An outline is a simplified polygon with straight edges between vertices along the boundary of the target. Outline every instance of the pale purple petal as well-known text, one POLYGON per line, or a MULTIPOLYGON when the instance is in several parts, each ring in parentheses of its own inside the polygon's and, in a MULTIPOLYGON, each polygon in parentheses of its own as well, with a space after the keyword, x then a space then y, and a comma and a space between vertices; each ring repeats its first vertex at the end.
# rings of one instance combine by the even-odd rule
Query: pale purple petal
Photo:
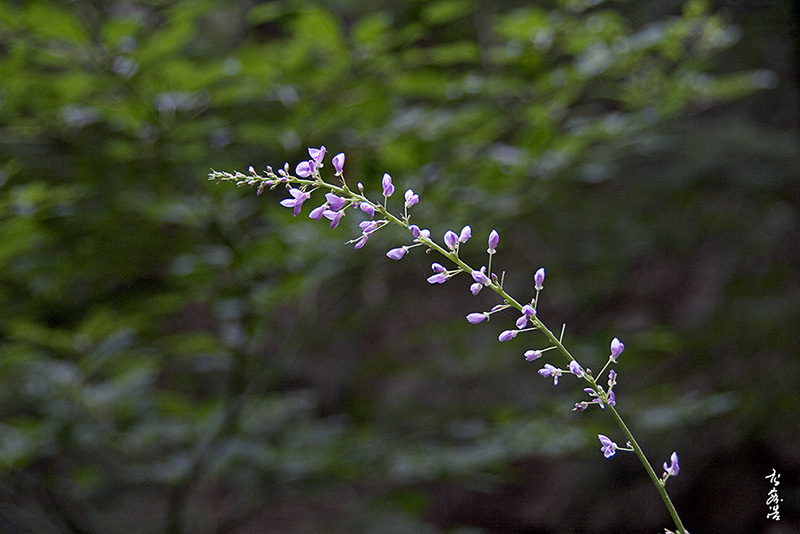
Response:
POLYGON ((616 378, 617 372, 613 369, 611 369, 609 373, 608 384, 609 388, 613 388, 614 385, 616 385, 616 378))
POLYGON ((468 224, 462 228, 462 229, 460 233, 458 241, 461 243, 466 243, 471 237, 471 228, 468 224))
POLYGON ((609 458, 615 454, 617 446, 618 445, 604 435, 597 435, 602 445, 601 450, 604 454, 605 458, 609 458))
POLYGON ((444 241, 447 246, 450 250, 455 250, 458 243, 458 236, 454 231, 448 230, 444 236, 444 241))
POLYGON ((583 376, 583 372, 581 367, 580 366, 577 361, 573 360, 572 360, 569 365, 569 369, 571 373, 578 377, 582 377, 583 376))
POLYGON ((427 281, 432 284, 436 283, 441 284, 447 281, 448 277, 446 273, 437 273, 427 278, 427 281))
POLYGON ((543 368, 538 371, 541 376, 546 377, 552 376, 554 380, 554 385, 557 385, 560 376, 562 372, 561 369, 559 369, 550 364, 545 364, 543 368))
POLYGON ((611 343, 611 360, 616 363, 617 357, 623 352, 624 348, 624 344, 622 343, 615 337, 611 343))
POLYGON ((289 207, 293 208, 294 215, 297 216, 301 209, 302 204, 309 198, 310 198, 310 194, 302 191, 298 188, 293 188, 289 190, 289 192, 293 198, 281 200, 280 204, 285 207, 289 207))
POLYGON ((395 189, 392 183, 392 178, 388 173, 384 173, 382 179, 382 183, 383 193, 384 197, 389 197, 394 193, 395 189))
POLYGON ((487 252, 490 254, 496 254, 496 248, 499 242, 499 235, 496 230, 493 229, 490 234, 488 241, 488 247, 487 252))
POLYGON ((535 288, 537 291, 543 289, 543 284, 545 277, 545 268, 541 268, 536 271, 534 276, 535 288))
POLYGON ((328 206, 326 205, 328 204, 324 204, 314 209, 310 212, 309 217, 315 220, 317 220, 321 219, 328 206))
POLYGON ((529 361, 533 361, 541 357, 543 353, 539 350, 529 350, 524 353, 524 355, 526 360, 529 361))
POLYGON ((475 270, 471 273, 474 280, 478 283, 485 285, 487 285, 491 283, 489 278, 485 275, 485 266, 483 266, 480 271, 475 270))
POLYGON ((408 189, 404 194, 405 202, 405 208, 409 208, 413 206, 419 202, 419 196, 414 193, 412 189, 408 189))
POLYGON ((332 211, 338 211, 344 207, 347 201, 343 198, 339 197, 333 193, 326 193, 325 196, 329 204, 332 211))
POLYGON ((330 228, 336 228, 341 220, 345 213, 344 211, 335 211, 327 210, 323 212, 323 215, 331 221, 330 228))
POLYGON ((360 209, 365 213, 372 219, 374 216, 375 211, 374 207, 370 204, 366 202, 362 202, 360 205, 360 209))
POLYGON ((398 260, 404 256, 407 251, 406 247, 400 247, 389 250, 385 255, 391 259, 398 260))
POLYGON ((355 243, 354 247, 355 249, 359 249, 363 247, 366 243, 369 236, 369 234, 363 234, 359 240, 355 243))
POLYGON ((666 473, 671 476, 677 476, 680 470, 678 462, 678 457, 676 452, 672 452, 670 459, 670 466, 665 462, 663 466, 666 473))
POLYGON ((313 173, 315 167, 313 161, 303 161, 296 166, 295 173, 298 177, 305 178, 309 176, 313 173))
POLYGON ((518 330, 505 330, 500 334, 498 338, 500 342, 502 342, 507 341, 517 336, 518 330))
POLYGON ((359 223, 359 227, 363 230, 362 231, 365 235, 369 235, 377 229, 378 225, 377 221, 369 221, 363 221, 359 223))
POLYGON ((472 324, 477 324, 489 318, 489 314, 485 313, 470 313, 467 317, 468 322, 472 324))
POLYGON ((332 164, 335 170, 335 175, 341 175, 343 171, 343 168, 345 160, 345 153, 340 153, 332 158, 332 164))
POLYGON ((308 152, 312 159, 315 164, 319 165, 325 156, 326 150, 325 146, 323 146, 318 149, 314 148, 308 148, 308 152))

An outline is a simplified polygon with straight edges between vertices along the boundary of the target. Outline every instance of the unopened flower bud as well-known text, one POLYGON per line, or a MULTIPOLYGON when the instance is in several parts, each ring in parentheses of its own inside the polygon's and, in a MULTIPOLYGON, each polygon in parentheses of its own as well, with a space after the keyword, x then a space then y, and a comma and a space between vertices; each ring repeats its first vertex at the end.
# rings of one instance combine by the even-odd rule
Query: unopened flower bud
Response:
POLYGON ((524 353, 524 354, 526 361, 533 361, 541 357, 543 353, 539 350, 529 350, 524 353))
POLYGON ((394 185, 393 185, 391 176, 387 173, 384 173, 382 180, 382 184, 383 192, 384 197, 389 197, 394 193, 395 189, 394 185))
POLYGON ((493 229, 489 235, 487 252, 490 254, 496 254, 496 248, 499 242, 499 235, 496 230, 493 229))
POLYGON ((342 175, 345 158, 345 153, 340 153, 332 158, 332 164, 335 170, 335 175, 340 176, 342 175))
POLYGON ((400 247, 389 250, 386 254, 390 259, 399 260, 404 256, 407 251, 406 247, 400 247))
POLYGON ((470 313, 467 317, 468 322, 472 324, 477 324, 489 318, 489 314, 485 313, 470 313))
POLYGON ((624 344, 622 343, 615 337, 612 341, 610 346, 611 350, 611 355, 610 360, 616 363, 618 356, 623 352, 624 348, 624 344))
POLYGON ((543 284, 545 277, 545 268, 541 268, 536 271, 534 276, 535 288, 538 292, 543 289, 543 284))
POLYGON ((458 241, 461 243, 465 243, 470 239, 471 235, 471 228, 468 224, 462 228, 462 229, 460 233, 458 241))
POLYGON ((419 202, 419 196, 414 193, 412 189, 408 189, 404 194, 405 202, 405 208, 409 208, 413 206, 419 202))
POLYGON ((444 236, 444 241, 447 246, 451 251, 455 249, 458 243, 458 236, 454 231, 448 230, 444 236))
POLYGON ((514 338, 517 334, 519 330, 505 330, 500 334, 498 338, 500 342, 504 342, 514 338))

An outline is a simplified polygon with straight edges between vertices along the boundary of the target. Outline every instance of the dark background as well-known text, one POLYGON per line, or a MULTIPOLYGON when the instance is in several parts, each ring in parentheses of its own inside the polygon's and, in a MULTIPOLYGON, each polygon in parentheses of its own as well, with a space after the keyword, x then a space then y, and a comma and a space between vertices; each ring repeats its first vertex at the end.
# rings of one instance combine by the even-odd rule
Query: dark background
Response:
POLYGON ((486 235, 495 227, 502 237, 494 265, 518 300, 530 299, 535 269, 548 269, 538 314, 555 331, 566 322, 565 343, 585 366, 600 368, 616 335, 627 345, 618 365, 617 406, 656 468, 676 449, 682 470, 667 486, 690 532, 796 532, 800 523, 800 340, 800 148, 798 7, 790 0, 601 2, 585 0, 527 2, 431 1, 34 1, 0 3, 0 533, 428 533, 661 532, 671 520, 633 454, 602 458, 597 433, 624 440, 603 411, 569 411, 585 394, 569 376, 554 388, 521 353, 544 344, 534 333, 497 343, 515 314, 472 326, 463 317, 498 303, 489 295, 470 296, 464 275, 440 286, 427 284, 432 259, 416 248, 398 263, 384 252, 409 240, 399 229, 383 229, 360 251, 344 243, 359 234, 355 212, 335 230, 278 206, 281 190, 262 194, 206 180, 210 168, 230 171, 306 160, 309 145, 347 154, 346 174, 377 201, 383 172, 391 173, 400 192, 411 186, 422 197, 413 217, 436 237, 470 223, 474 236, 461 253, 470 264, 483 264, 486 235), (780 521, 767 520, 768 474, 780 473, 780 521))

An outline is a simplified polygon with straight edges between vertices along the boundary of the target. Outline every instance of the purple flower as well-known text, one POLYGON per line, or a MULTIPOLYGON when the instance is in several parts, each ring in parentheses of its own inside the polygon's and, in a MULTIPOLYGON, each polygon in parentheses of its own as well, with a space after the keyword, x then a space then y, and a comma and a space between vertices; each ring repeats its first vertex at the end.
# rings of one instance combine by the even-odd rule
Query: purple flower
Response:
POLYGON ((377 229, 378 223, 375 221, 363 221, 358 224, 365 236, 373 233, 377 229))
POLYGON ((326 150, 325 146, 321 146, 319 149, 313 148, 308 148, 308 152, 314 163, 318 166, 322 161, 325 155, 326 150))
POLYGON ((538 292, 543 289, 543 284, 545 277, 545 268, 541 268, 536 271, 534 276, 535 288, 538 292))
POLYGON ((666 462, 662 465, 665 471, 665 475, 674 476, 678 475, 680 469, 678 462, 678 457, 676 452, 672 452, 670 459, 670 465, 668 466, 666 462))
POLYGON ((608 394, 608 404, 611 406, 615 406, 616 402, 615 401, 615 392, 612 390, 610 390, 608 394))
POLYGON ((470 285, 470 292, 474 295, 472 296, 477 296, 480 292, 483 287, 483 285, 477 282, 470 285))
POLYGON ((496 248, 499 242, 499 235, 496 230, 493 229, 489 235, 487 252, 490 254, 496 254, 496 248))
POLYGON ((427 281, 432 284, 436 283, 441 284, 447 281, 448 275, 445 268, 441 264, 434 262, 431 267, 435 274, 427 278, 427 281))
POLYGON ((487 285, 491 283, 490 279, 489 279, 485 273, 486 267, 483 265, 480 271, 475 270, 471 273, 474 280, 478 283, 483 285, 487 285))
POLYGON ((607 436, 598 434, 598 437, 602 445, 601 450, 604 454, 605 458, 608 458, 614 455, 618 446, 611 440, 607 436))
POLYGON ((529 304, 527 304, 522 307, 522 316, 516 320, 516 326, 519 328, 524 328, 527 324, 531 317, 536 314, 535 309, 529 304))
POLYGON ((405 255, 407 251, 406 247, 400 247, 389 250, 386 254, 386 256, 394 260, 399 260, 405 255))
POLYGON ((419 202, 419 196, 414 193, 412 189, 408 189, 404 194, 405 202, 405 208, 409 208, 413 206, 419 202))
POLYGON ((315 220, 318 220, 322 218, 324 211, 326 211, 328 207, 327 203, 324 204, 314 209, 310 212, 309 217, 315 220))
POLYGON ((578 377, 582 377, 583 373, 582 369, 576 360, 572 360, 569 365, 569 369, 571 373, 578 377))
POLYGON ((554 380, 554 385, 557 385, 559 378, 563 371, 550 364, 545 364, 543 368, 538 371, 541 376, 546 377, 553 376, 554 380))
POLYGON ((300 212, 302 204, 309 198, 310 198, 310 194, 300 190, 299 188, 293 188, 288 191, 292 197, 292 198, 282 200, 280 204, 285 207, 289 207, 293 208, 294 216, 297 216, 300 212))
POLYGON ((332 211, 338 211, 342 209, 346 204, 346 200, 338 196, 333 193, 326 193, 325 196, 332 211))
POLYGON ((471 228, 468 224, 462 228, 462 229, 460 233, 458 241, 460 242, 458 243, 466 243, 471 237, 471 228))
POLYGON ((472 324, 477 324, 489 318, 489 314, 485 313, 470 313, 467 317, 468 322, 472 324))
POLYGON ((458 243, 458 236, 454 231, 448 230, 444 235, 444 241, 447 246, 450 250, 455 250, 458 243))
POLYGON ((622 343, 615 337, 612 341, 610 346, 611 350, 611 354, 610 358, 612 362, 616 363, 618 356, 623 352, 624 348, 624 344, 622 343))
POLYGON ((337 227, 341 219, 345 214, 344 210, 340 211, 336 211, 326 210, 323 212, 323 216, 331 220, 330 228, 335 228, 337 227))
POLYGON ((507 341, 517 336, 518 330, 505 330, 500 334, 498 338, 500 342, 502 342, 507 341))
POLYGON ((345 153, 340 153, 332 158, 332 164, 335 170, 335 175, 340 176, 342 175, 345 158, 345 153))
POLYGON ((592 388, 588 387, 583 389, 585 392, 592 397, 594 397, 591 402, 594 403, 599 404, 599 405, 601 409, 605 409, 605 406, 602 400, 597 393, 592 388))
POLYGON ((369 236, 369 234, 363 234, 359 240, 355 243, 354 247, 355 249, 359 249, 363 247, 366 243, 367 240, 369 236))
POLYGON ((378 222, 369 220, 371 221, 363 221, 359 223, 359 226, 362 230, 362 235, 360 239, 355 244, 354 248, 359 249, 363 247, 370 236, 378 227, 378 222))
POLYGON ((609 388, 613 388, 614 385, 616 385, 616 371, 612 368, 609 373, 608 384, 609 388))
POLYGON ((313 161, 303 161, 296 166, 295 173, 298 177, 305 178, 311 175, 315 168, 313 161))
POLYGON ((533 361, 541 357, 543 353, 539 350, 529 350, 524 353, 524 354, 526 361, 533 361))
POLYGON ((389 197, 394 193, 395 189, 394 185, 392 183, 392 178, 388 173, 384 173, 382 179, 382 183, 383 193, 384 197, 389 197))
POLYGON ((374 214, 375 212, 374 208, 371 204, 366 202, 362 202, 359 207, 360 208, 362 212, 366 213, 370 218, 370 219, 374 218, 374 214))
POLYGON ((427 278, 427 281, 432 284, 436 283, 441 284, 446 282, 448 278, 447 274, 445 273, 437 273, 427 278))

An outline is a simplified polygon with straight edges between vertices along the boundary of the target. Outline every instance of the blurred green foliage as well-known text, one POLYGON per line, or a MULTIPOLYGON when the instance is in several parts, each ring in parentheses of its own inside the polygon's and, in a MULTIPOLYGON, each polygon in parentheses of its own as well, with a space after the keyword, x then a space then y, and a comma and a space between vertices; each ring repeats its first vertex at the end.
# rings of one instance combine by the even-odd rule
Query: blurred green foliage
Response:
MULTIPOLYGON (((787 437, 797 433, 795 392, 800 379, 796 330, 799 324, 798 133, 779 120, 760 125, 747 116, 768 100, 774 113, 793 109, 779 53, 770 65, 737 60, 742 45, 757 46, 767 31, 735 26, 701 0, 622 3, 582 0, 529 2, 458 0, 404 2, 198 1, 36 1, 0 3, 0 530, 8 532, 364 532, 637 531, 604 496, 609 480, 630 475, 628 490, 646 482, 634 466, 602 463, 593 435, 610 427, 600 412, 571 416, 576 391, 545 384, 520 357, 532 338, 497 346, 495 326, 468 327, 463 316, 495 303, 471 297, 457 279, 439 288, 425 284, 429 260, 417 255, 389 265, 383 252, 406 237, 383 232, 357 253, 342 244, 358 233, 353 219, 333 231, 279 207, 280 192, 256 195, 204 181, 209 168, 229 170, 304 160, 307 145, 347 152, 347 173, 375 193, 383 171, 423 196, 414 216, 436 234, 471 223, 478 242, 495 226, 502 234, 500 261, 512 293, 525 297, 535 268, 549 268, 543 309, 549 324, 567 321, 567 341, 587 363, 600 361, 613 334, 629 346, 620 370, 622 412, 635 420, 657 463, 677 447, 685 468, 674 489, 689 511, 709 459, 758 445, 780 460, 787 437), (476 494, 486 506, 458 511, 476 494), (532 500, 547 513, 525 508, 532 500)), ((653 511, 638 530, 659 529, 667 520, 653 511)), ((788 4, 775 1, 771 12, 788 15, 788 4)), ((736 527, 755 531, 749 514, 736 527)))

